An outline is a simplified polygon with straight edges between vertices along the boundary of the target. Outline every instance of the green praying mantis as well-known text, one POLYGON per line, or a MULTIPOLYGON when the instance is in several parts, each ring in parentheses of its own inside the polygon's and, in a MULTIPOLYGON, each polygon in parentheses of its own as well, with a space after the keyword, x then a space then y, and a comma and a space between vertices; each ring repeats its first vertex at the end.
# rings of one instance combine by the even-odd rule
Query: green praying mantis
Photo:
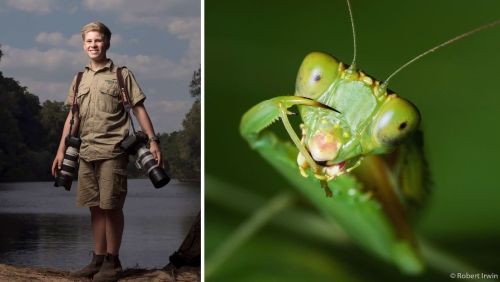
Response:
POLYGON ((350 66, 325 53, 313 52, 305 57, 299 69, 293 96, 280 96, 261 102, 250 109, 243 115, 240 125, 240 133, 256 151, 273 166, 291 183, 314 203, 326 217, 340 224, 353 239, 382 258, 395 264, 405 273, 418 273, 425 269, 417 238, 411 228, 411 219, 418 206, 424 203, 429 190, 430 177, 423 150, 423 134, 419 127, 421 116, 415 105, 388 89, 388 83, 392 76, 414 61, 457 40, 498 24, 498 21, 480 27, 449 40, 421 54, 394 72, 384 82, 380 82, 356 68, 356 41, 350 4, 347 0, 354 37, 354 59, 350 66), (292 142, 283 141, 267 127, 278 120, 282 122, 292 142), (297 106, 301 119, 299 135, 288 119, 292 106, 297 106))

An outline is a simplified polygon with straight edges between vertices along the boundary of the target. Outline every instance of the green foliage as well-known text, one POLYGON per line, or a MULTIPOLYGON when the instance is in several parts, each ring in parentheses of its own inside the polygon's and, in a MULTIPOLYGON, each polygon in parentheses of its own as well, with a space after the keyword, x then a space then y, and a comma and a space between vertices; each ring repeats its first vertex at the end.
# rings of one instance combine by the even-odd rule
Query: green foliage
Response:
POLYGON ((183 143, 183 149, 187 158, 193 168, 194 172, 198 174, 200 173, 201 161, 200 154, 201 156, 201 104, 199 100, 196 100, 193 104, 192 108, 186 115, 186 117, 183 122, 184 132, 184 137, 186 138, 183 143))
POLYGON ((195 98, 199 98, 201 94, 201 68, 198 69, 198 70, 193 73, 192 82, 191 80, 190 86, 190 90, 191 96, 195 98))
POLYGON ((7 78, 0 72, 0 106, 0 133, 1 137, 0 142, 0 181, 15 181, 46 180, 51 179, 50 171, 51 161, 60 137, 60 133, 67 111, 64 110, 62 102, 56 102, 46 101, 41 107, 38 97, 32 94, 15 80, 11 78, 7 78))
POLYGON ((196 98, 190 110, 186 115, 183 121, 183 130, 170 133, 165 133, 160 136, 161 149, 167 161, 167 169, 170 176, 177 179, 191 181, 200 181, 201 173, 200 174, 201 166, 201 104, 200 100, 201 90, 201 68, 194 72, 192 80, 190 84, 190 92, 192 96, 196 98))
POLYGON ((45 130, 45 134, 47 139, 47 145, 51 152, 56 152, 61 136, 61 129, 62 129, 69 110, 64 104, 64 102, 46 100, 43 104, 40 113, 40 121, 42 125, 45 130))

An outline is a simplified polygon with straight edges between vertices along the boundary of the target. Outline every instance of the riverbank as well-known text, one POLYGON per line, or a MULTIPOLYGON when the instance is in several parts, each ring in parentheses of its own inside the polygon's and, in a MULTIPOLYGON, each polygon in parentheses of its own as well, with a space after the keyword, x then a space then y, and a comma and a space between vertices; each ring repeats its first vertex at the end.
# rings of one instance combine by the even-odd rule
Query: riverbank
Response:
MULTIPOLYGON (((0 264, 0 281, 24 282, 33 281, 69 282, 76 281, 90 281, 90 279, 73 279, 68 277, 69 271, 58 270, 49 268, 27 267, 0 264)), ((172 270, 152 269, 126 269, 119 281, 144 281, 185 282, 201 282, 200 267, 182 267, 179 269, 172 270)))

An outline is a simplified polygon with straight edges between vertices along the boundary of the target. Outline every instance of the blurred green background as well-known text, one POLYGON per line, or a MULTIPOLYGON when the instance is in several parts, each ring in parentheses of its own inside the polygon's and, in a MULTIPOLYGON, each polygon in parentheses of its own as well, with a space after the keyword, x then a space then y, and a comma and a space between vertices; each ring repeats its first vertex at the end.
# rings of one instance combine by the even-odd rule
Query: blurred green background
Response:
MULTIPOLYGON (((239 225, 251 216, 251 212, 281 191, 296 191, 239 136, 238 127, 242 114, 258 102, 275 96, 293 94, 296 73, 304 56, 311 51, 323 51, 331 54, 347 64, 351 63, 353 51, 351 30, 346 1, 220 1, 205 1, 205 210, 205 260, 209 265, 211 257, 239 225)), ((500 159, 500 69, 500 25, 437 51, 410 66, 392 79, 389 88, 416 104, 422 115, 426 150, 433 181, 432 195, 415 226, 419 235, 457 259, 463 261, 484 273, 500 273, 500 190, 498 166, 500 159)), ((354 244, 333 244, 327 239, 312 238, 299 231, 306 227, 299 221, 292 223, 298 231, 274 222, 260 230, 240 247, 206 281, 441 281, 450 280, 449 275, 431 268, 422 276, 412 277, 403 276, 395 267, 384 263, 354 244)), ((358 48, 358 68, 382 81, 397 68, 423 51, 466 31, 500 18, 500 1, 447 1, 352 1, 358 48)), ((313 217, 315 211, 304 201, 298 205, 313 217)), ((280 124, 272 126, 275 131, 283 131, 280 124)))

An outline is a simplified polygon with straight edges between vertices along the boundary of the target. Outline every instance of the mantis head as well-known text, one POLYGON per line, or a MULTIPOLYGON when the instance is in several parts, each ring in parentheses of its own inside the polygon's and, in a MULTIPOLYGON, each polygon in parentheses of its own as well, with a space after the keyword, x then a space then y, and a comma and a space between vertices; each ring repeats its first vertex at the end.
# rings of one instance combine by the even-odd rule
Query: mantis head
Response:
MULTIPOLYGON (((356 166, 364 155, 386 153, 392 150, 414 132, 418 127, 420 120, 420 115, 416 107, 408 101, 393 94, 389 94, 379 82, 359 71, 348 68, 331 56, 323 53, 313 52, 304 59, 297 75, 295 95, 315 100, 339 111, 339 113, 323 108, 317 108, 309 106, 300 106, 300 112, 303 120, 302 129, 302 142, 316 163, 324 168, 325 175, 331 178, 350 170, 356 166)), ((298 162, 302 169, 307 166, 299 153, 298 162)))

